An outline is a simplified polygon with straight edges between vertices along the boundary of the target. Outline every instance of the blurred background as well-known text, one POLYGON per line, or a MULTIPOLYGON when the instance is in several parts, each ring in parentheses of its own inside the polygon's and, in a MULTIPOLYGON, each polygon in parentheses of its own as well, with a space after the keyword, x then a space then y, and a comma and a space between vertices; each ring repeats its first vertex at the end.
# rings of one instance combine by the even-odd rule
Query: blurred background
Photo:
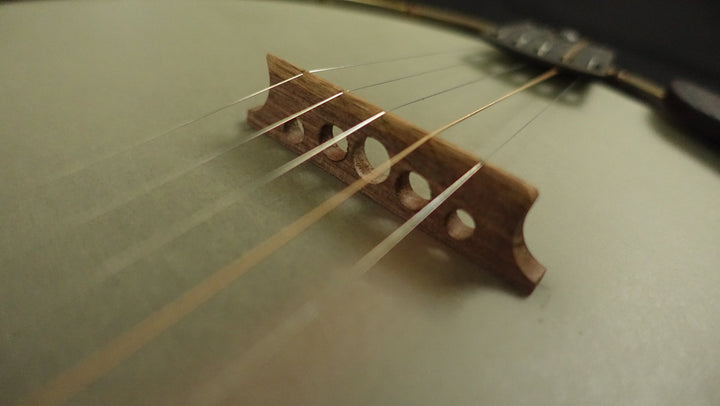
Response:
POLYGON ((479 1, 467 0, 418 0, 417 3, 465 12, 499 22, 529 19, 561 28, 572 28, 594 40, 611 46, 618 51, 618 65, 643 74, 664 84, 673 78, 681 77, 705 84, 720 91, 720 2, 712 0, 621 0, 601 1, 546 0, 542 1, 530 0, 479 1))

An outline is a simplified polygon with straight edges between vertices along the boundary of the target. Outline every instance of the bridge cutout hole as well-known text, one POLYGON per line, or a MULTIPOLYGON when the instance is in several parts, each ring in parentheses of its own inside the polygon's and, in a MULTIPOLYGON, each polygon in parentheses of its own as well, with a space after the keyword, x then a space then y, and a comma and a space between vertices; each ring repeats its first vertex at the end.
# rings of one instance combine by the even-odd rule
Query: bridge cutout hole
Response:
POLYGON ((432 197, 430 186, 428 182, 423 176, 411 171, 403 173, 398 179, 397 190, 398 196, 402 204, 410 210, 418 210, 425 206, 432 197))
POLYGON ((283 126, 283 138, 288 142, 292 144, 297 144, 303 141, 305 137, 304 127, 301 121, 297 118, 296 118, 287 122, 283 126))
POLYGON ((466 211, 462 209, 458 209, 454 211, 447 217, 446 224, 449 235, 456 240, 463 240, 471 237, 475 230, 476 224, 471 215, 466 211))
MULTIPOLYGON (((386 148, 381 142, 371 137, 367 137, 362 146, 356 149, 354 155, 354 166, 359 176, 364 177, 368 177, 377 168, 387 162, 390 158, 386 148)), ((390 167, 370 181, 370 183, 378 184, 386 180, 390 173, 390 167)))
MULTIPOLYGON (((341 161, 346 157, 347 153, 348 143, 347 138, 344 138, 324 150, 324 154, 330 159, 334 161, 341 161)), ((321 129, 319 140, 321 144, 333 138, 335 138, 344 131, 338 126, 330 124, 326 124, 321 129)))

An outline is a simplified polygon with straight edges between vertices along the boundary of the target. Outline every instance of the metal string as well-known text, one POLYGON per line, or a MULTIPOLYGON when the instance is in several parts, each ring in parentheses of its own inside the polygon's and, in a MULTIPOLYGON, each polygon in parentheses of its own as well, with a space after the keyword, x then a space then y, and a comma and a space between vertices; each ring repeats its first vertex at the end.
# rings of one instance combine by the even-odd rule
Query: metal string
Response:
POLYGON ((423 54, 406 56, 395 58, 388 60, 379 60, 361 63, 359 64, 351 64, 341 65, 325 68, 312 69, 307 72, 312 73, 318 73, 327 71, 347 69, 349 68, 369 66, 385 63, 409 60, 433 56, 444 55, 455 53, 464 52, 471 49, 476 49, 476 47, 467 47, 459 49, 446 51, 440 51, 432 53, 423 54))
POLYGON ((170 302, 118 337, 67 371, 58 376, 46 386, 26 401, 27 404, 57 404, 65 402, 142 348, 148 343, 181 320, 188 314, 223 290, 245 272, 265 259, 341 204, 423 144, 447 129, 532 86, 556 75, 558 71, 553 68, 516 89, 426 135, 400 152, 365 176, 360 178, 341 191, 262 243, 256 246, 237 260, 208 277, 176 299, 170 302))
POLYGON ((456 64, 449 65, 426 71, 420 72, 397 78, 394 78, 379 82, 355 88, 349 91, 352 92, 390 83, 395 82, 401 80, 413 78, 428 74, 446 70, 450 69, 464 65, 464 63, 458 63, 456 64))

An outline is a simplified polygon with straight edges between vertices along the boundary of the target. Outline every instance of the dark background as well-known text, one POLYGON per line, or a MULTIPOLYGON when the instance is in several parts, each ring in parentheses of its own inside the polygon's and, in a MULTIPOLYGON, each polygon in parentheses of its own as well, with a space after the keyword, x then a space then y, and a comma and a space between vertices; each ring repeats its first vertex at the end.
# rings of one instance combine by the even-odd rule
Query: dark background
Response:
POLYGON ((478 1, 462 0, 415 0, 420 3, 467 13, 498 22, 507 22, 522 19, 529 19, 559 28, 572 28, 596 42, 608 45, 617 50, 617 65, 664 83, 675 77, 690 79, 720 91, 720 0, 631 0, 619 1, 545 0, 541 1, 521 0, 482 0, 478 1))

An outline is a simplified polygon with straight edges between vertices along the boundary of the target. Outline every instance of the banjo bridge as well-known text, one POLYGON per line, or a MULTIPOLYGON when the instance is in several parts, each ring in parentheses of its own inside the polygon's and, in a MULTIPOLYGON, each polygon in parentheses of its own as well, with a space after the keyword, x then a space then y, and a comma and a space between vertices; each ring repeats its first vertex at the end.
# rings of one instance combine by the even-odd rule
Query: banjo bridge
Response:
MULTIPOLYGON (((297 77, 271 89, 265 104, 251 109, 247 117, 248 123, 258 129, 265 128, 323 100, 331 99, 266 134, 294 152, 304 154, 332 138, 332 127, 346 131, 373 116, 379 117, 348 135, 346 149, 334 146, 316 154, 311 159, 313 163, 349 185, 367 174, 371 169, 365 152, 366 140, 372 138, 383 145, 391 157, 427 135, 425 131, 369 103, 329 82, 272 55, 268 55, 270 86, 297 77)), ((545 272, 544 267, 533 258, 524 242, 523 226, 526 215, 538 194, 535 188, 518 178, 490 164, 485 165, 429 215, 418 227, 470 259, 484 269, 497 275, 525 294, 531 293, 545 272), (473 221, 463 223, 461 214, 469 214, 473 221)), ((434 136, 360 191, 402 219, 408 219, 481 160, 441 139, 434 136), (418 174, 428 181, 430 195, 428 200, 413 191, 408 178, 413 174, 418 174)))

